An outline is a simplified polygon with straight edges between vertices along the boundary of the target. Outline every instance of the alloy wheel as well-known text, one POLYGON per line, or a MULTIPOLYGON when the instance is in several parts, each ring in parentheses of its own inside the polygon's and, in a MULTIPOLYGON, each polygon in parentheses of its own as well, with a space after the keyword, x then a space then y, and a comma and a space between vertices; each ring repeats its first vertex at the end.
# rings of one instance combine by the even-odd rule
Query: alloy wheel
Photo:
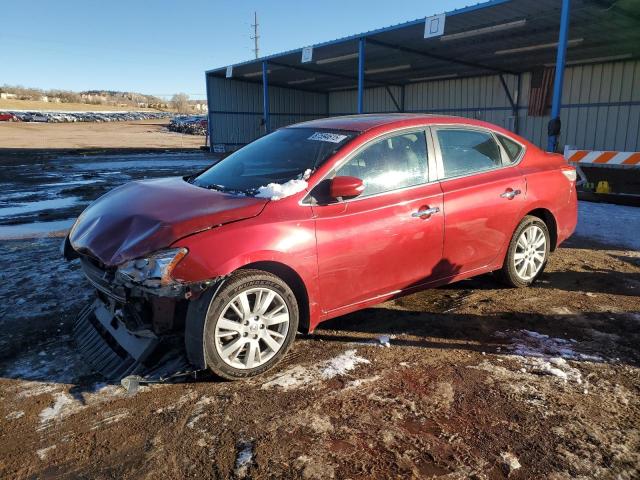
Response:
POLYGON ((522 231, 516 244, 516 249, 513 258, 515 270, 518 276, 524 281, 528 281, 534 278, 540 271, 544 265, 546 259, 547 245, 547 240, 544 231, 538 226, 534 224, 529 226, 522 231))
POLYGON ((261 366, 275 356, 282 347, 286 339, 289 328, 290 318, 288 307, 281 295, 272 289, 264 287, 259 287, 246 290, 236 295, 223 309, 217 321, 215 328, 215 347, 222 360, 229 366, 239 369, 251 369, 261 366))

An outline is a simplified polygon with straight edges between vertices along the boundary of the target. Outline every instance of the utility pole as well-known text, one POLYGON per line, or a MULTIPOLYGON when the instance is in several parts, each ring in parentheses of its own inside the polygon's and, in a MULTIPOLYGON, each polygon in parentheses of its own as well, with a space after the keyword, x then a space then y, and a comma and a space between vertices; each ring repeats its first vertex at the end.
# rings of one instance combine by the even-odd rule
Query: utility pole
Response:
POLYGON ((254 11, 254 22, 251 26, 253 27, 254 35, 250 38, 254 40, 254 49, 255 59, 259 58, 259 42, 258 27, 259 25, 257 19, 257 12, 254 11))

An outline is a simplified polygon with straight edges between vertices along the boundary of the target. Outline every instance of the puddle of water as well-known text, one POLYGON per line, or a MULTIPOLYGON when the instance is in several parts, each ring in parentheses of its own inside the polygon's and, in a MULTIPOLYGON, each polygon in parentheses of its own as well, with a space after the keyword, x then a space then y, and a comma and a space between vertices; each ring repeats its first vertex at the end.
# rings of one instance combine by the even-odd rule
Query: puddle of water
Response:
POLYGON ((85 171, 115 170, 136 169, 145 169, 150 168, 154 170, 170 169, 183 168, 189 170, 199 167, 205 167, 213 163, 212 161, 199 159, 190 160, 186 159, 172 160, 165 160, 155 159, 153 160, 142 160, 97 162, 83 163, 78 163, 74 165, 74 169, 85 171))
POLYGON ((0 225, 0 240, 24 239, 47 236, 57 233, 61 234, 69 230, 75 220, 76 219, 68 219, 64 220, 45 222, 35 222, 26 224, 14 225, 0 225))
POLYGON ((38 211, 50 209, 58 209, 72 206, 78 202, 79 197, 66 197, 25 203, 23 203, 13 207, 8 207, 0 208, 0 217, 6 217, 23 214, 36 212, 38 211))
POLYGON ((83 180, 71 181, 55 183, 47 183, 40 185, 44 187, 53 186, 61 186, 80 185, 84 185, 104 182, 104 180, 100 179, 92 179, 90 180, 83 180))
POLYGON ((0 202, 5 201, 10 199, 14 199, 23 198, 28 196, 40 194, 42 192, 32 191, 24 191, 22 192, 16 192, 5 194, 3 196, 1 201, 0 199, 0 202))

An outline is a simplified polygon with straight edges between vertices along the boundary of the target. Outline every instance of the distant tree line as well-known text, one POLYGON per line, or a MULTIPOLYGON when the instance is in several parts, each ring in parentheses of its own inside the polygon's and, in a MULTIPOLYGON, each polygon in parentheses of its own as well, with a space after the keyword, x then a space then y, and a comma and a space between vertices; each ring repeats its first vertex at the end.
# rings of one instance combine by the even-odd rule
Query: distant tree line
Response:
POLYGON ((79 103, 99 105, 99 104, 112 105, 143 106, 154 108, 165 108, 168 106, 166 101, 152 95, 148 95, 132 92, 124 92, 105 90, 91 90, 79 92, 75 92, 66 90, 52 89, 48 90, 19 86, 9 85, 5 85, 0 86, 0 93, 14 94, 17 100, 41 100, 45 98, 49 101, 53 101, 63 103, 79 103))

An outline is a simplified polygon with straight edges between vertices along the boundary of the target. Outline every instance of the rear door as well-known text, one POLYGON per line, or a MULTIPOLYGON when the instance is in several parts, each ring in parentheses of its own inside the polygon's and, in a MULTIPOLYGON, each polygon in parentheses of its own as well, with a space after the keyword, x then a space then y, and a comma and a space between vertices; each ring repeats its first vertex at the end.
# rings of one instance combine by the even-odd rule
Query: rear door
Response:
POLYGON ((514 166, 519 160, 523 147, 514 157, 509 153, 493 132, 487 129, 457 125, 431 127, 438 163, 439 175, 444 196, 444 209, 445 225, 443 258, 451 267, 450 275, 462 274, 482 269, 496 260, 503 248, 508 242, 518 222, 525 200, 526 184, 518 168, 514 166))
POLYGON ((393 134, 371 141, 348 158, 330 176, 353 176, 364 180, 365 189, 359 197, 350 200, 314 205, 313 209, 316 220, 316 230, 320 292, 323 311, 329 312, 407 288, 431 279, 436 273, 441 258, 443 233, 442 194, 436 175, 435 158, 427 153, 425 129, 413 130, 393 134))

